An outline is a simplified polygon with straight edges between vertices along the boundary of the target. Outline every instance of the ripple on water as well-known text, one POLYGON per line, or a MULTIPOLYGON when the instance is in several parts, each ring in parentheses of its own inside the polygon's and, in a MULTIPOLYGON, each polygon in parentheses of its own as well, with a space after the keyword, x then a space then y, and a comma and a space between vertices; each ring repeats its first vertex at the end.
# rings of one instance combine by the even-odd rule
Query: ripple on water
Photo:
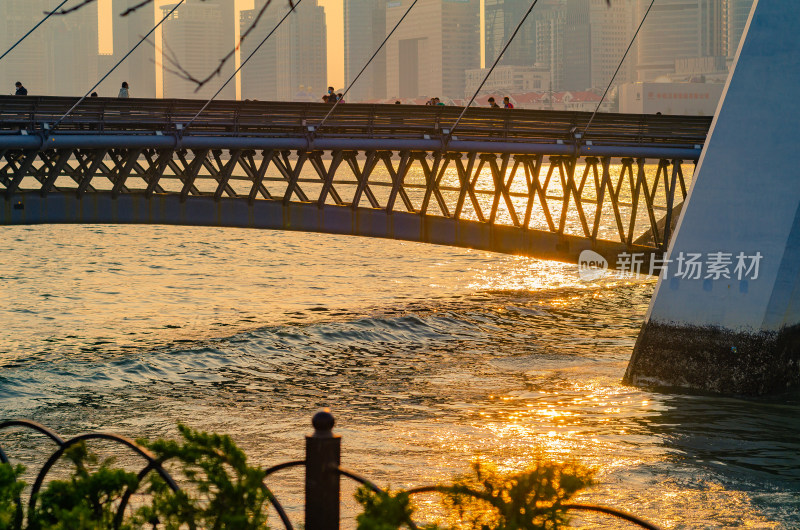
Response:
MULTIPOLYGON (((0 311, 5 322, 0 332, 0 404, 5 416, 28 416, 68 433, 101 428, 133 437, 175 435, 175 422, 231 433, 255 461, 267 464, 301 457, 302 437, 310 431, 309 415, 320 406, 332 406, 344 441, 346 465, 394 487, 430 483, 464 470, 471 457, 482 455, 511 470, 537 458, 576 458, 598 468, 600 483, 581 500, 609 504, 641 514, 669 528, 722 527, 793 528, 800 519, 800 408, 797 397, 760 401, 654 394, 619 383, 653 287, 653 282, 581 284, 568 266, 508 256, 387 241, 292 233, 185 227, 41 227, 8 227, 0 264, 0 311)), ((297 490, 284 493, 290 506, 302 506, 297 490)))

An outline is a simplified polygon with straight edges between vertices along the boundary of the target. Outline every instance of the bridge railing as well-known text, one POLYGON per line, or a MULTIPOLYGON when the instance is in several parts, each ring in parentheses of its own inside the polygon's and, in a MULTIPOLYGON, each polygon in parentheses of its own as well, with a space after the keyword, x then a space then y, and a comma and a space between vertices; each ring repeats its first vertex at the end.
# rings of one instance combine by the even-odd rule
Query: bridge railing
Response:
MULTIPOLYGON (((322 128, 317 128, 330 109, 328 104, 248 101, 214 101, 182 135, 294 137, 305 136, 385 139, 439 137, 447 135, 462 109, 458 107, 406 105, 340 104, 322 128)), ((467 111, 454 134, 458 139, 503 142, 563 143, 576 141, 576 132, 582 143, 625 145, 648 145, 694 147, 704 143, 711 121, 710 117, 612 114, 598 114, 584 135, 591 113, 537 110, 472 108, 467 111)), ((197 100, 91 98, 81 103, 59 126, 59 132, 80 134, 113 133, 176 133, 195 116, 205 102, 197 100)), ((41 131, 61 118, 75 102, 76 98, 0 96, 0 134, 19 134, 22 129, 30 133, 41 131)))

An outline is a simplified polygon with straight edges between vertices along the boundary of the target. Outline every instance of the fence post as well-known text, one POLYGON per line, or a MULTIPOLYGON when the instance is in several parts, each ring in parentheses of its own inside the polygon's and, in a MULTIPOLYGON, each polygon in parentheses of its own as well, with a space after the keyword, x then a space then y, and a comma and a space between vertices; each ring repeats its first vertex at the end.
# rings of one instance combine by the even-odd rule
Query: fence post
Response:
POLYGON ((340 480, 338 469, 340 463, 341 437, 333 434, 334 418, 327 408, 315 414, 311 420, 315 430, 312 436, 306 436, 305 515, 305 530, 338 530, 340 515, 340 480))

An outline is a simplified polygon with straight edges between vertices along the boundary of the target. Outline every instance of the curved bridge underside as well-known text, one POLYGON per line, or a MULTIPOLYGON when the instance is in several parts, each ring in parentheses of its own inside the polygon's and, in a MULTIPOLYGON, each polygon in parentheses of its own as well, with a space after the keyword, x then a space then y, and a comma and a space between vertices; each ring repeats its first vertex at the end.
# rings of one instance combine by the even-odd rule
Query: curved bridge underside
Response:
MULTIPOLYGON (((476 111, 459 136, 450 138, 442 126, 451 110, 349 105, 333 116, 327 135, 305 125, 329 109, 324 105, 281 105, 282 116, 261 115, 259 123, 279 120, 282 127, 265 125, 262 131, 230 132, 243 126, 203 122, 196 133, 181 132, 175 123, 156 126, 141 117, 141 106, 115 108, 129 102, 89 102, 103 108, 66 124, 66 131, 50 132, 41 110, 12 108, 21 100, 0 99, 0 209, 0 224, 77 223, 124 223, 246 227, 306 231, 399 239, 501 252, 576 263, 582 250, 591 249, 603 256, 613 268, 621 255, 641 254, 642 272, 647 272, 648 259, 662 254, 678 215, 700 149, 705 122, 690 122, 688 139, 673 132, 682 122, 675 120, 646 129, 641 117, 600 118, 594 141, 575 134, 589 117, 583 113, 476 111)), ((230 115, 241 121, 248 104, 238 104, 230 115)), ((213 115, 229 116, 227 107, 213 115)), ((164 111, 158 101, 153 115, 164 111)), ((66 106, 70 101, 44 103, 66 106)))
POLYGON ((95 193, 80 199, 73 193, 58 192, 43 198, 39 193, 18 194, 13 201, 5 203, 4 224, 72 223, 91 224, 151 224, 234 227, 289 230, 394 239, 460 247, 576 263, 581 252, 589 248, 611 259, 621 252, 650 253, 657 249, 647 245, 625 245, 601 240, 593 241, 579 236, 476 221, 404 212, 387 213, 384 209, 356 208, 345 206, 326 205, 320 208, 317 204, 261 200, 251 202, 244 198, 233 198, 193 197, 181 203, 180 194, 159 194, 148 199, 142 194, 125 194, 114 198, 111 193, 95 193))

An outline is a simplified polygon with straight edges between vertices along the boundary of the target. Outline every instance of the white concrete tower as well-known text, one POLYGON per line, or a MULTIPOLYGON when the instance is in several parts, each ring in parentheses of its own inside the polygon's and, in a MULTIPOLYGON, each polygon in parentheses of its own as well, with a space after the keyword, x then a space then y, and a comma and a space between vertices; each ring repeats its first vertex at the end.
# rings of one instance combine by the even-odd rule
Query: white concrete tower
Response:
POLYGON ((668 269, 662 272, 624 380, 634 384, 690 389, 705 392, 754 395, 779 392, 800 385, 800 185, 796 157, 800 116, 800 41, 797 37, 797 0, 762 0, 755 3, 716 114, 686 204, 668 253, 668 269))

